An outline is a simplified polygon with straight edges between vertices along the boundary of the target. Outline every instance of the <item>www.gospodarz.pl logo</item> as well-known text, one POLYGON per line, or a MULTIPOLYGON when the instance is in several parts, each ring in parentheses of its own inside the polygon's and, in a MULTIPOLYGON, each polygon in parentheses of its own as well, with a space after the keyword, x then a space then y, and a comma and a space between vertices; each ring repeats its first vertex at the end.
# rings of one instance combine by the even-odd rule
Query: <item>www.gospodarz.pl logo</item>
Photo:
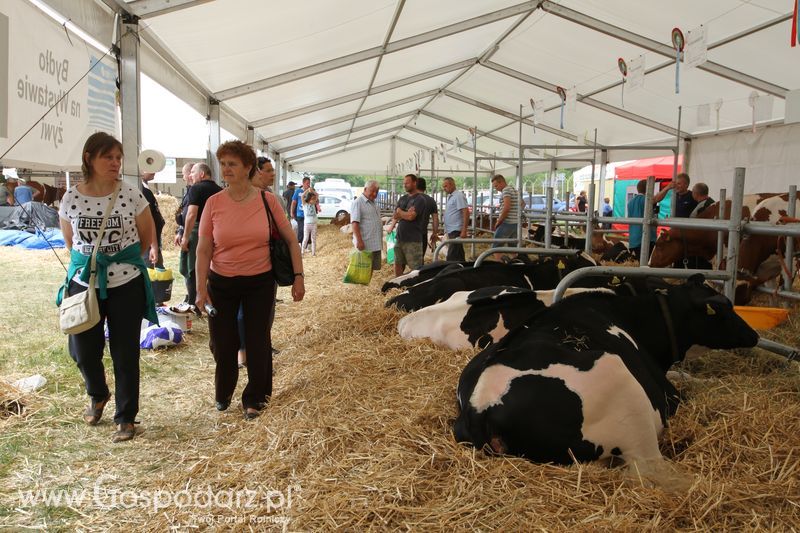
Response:
POLYGON ((113 487, 109 482, 116 480, 112 476, 104 475, 97 480, 91 489, 40 489, 32 491, 18 491, 19 506, 23 508, 43 505, 47 507, 57 507, 111 509, 131 509, 136 508, 156 512, 167 509, 183 509, 198 513, 220 516, 230 512, 241 513, 259 512, 268 514, 286 512, 291 509, 300 495, 301 487, 295 484, 287 486, 280 490, 262 487, 237 489, 214 489, 208 486, 188 488, 176 491, 160 489, 156 490, 122 489, 113 487))

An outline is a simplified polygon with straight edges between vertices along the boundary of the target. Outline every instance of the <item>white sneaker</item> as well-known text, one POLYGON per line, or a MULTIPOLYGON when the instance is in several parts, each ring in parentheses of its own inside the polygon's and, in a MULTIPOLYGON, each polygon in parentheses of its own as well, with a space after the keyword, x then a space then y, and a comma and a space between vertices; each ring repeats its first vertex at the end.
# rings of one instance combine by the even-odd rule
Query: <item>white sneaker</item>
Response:
POLYGON ((189 313, 193 311, 194 306, 186 302, 183 302, 178 305, 170 307, 170 310, 176 313, 189 313))

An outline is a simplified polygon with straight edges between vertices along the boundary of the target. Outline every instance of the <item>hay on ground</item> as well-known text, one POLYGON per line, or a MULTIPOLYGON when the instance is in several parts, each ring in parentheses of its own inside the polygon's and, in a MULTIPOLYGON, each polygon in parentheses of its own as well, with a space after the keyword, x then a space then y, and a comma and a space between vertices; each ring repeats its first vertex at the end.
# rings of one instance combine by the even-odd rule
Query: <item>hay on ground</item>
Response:
MULTIPOLYGON (((758 350, 737 352, 713 351, 689 358, 680 368, 703 381, 680 384, 686 398, 661 441, 662 454, 689 480, 688 488, 678 494, 628 476, 625 471, 592 464, 568 466, 539 465, 518 458, 492 457, 454 442, 451 425, 457 413, 455 393, 459 375, 476 350, 453 352, 424 341, 404 341, 395 332, 400 312, 385 308, 380 286, 394 274, 386 264, 368 286, 342 284, 351 240, 329 225, 320 226, 317 256, 304 258, 308 294, 301 304, 292 303, 288 288, 281 288, 272 339, 281 352, 275 359, 274 398, 259 419, 245 423, 235 403, 223 414, 213 410, 213 361, 208 351, 205 324, 199 320, 187 344, 165 354, 143 355, 143 433, 130 444, 113 446, 108 443, 109 427, 87 428, 75 419, 82 406, 72 397, 74 414, 63 414, 58 426, 38 415, 27 418, 28 431, 42 438, 43 453, 15 459, 14 488, 79 486, 89 489, 98 476, 112 474, 104 486, 122 491, 231 494, 254 490, 256 500, 209 507, 171 505, 156 512, 139 507, 75 508, 61 514, 41 512, 36 520, 19 512, 6 518, 13 530, 25 526, 73 529, 119 529, 129 524, 146 531, 205 529, 321 531, 344 530, 489 530, 514 531, 574 529, 584 531, 800 529, 800 382, 797 365, 758 350), (58 468, 40 468, 48 453, 58 455, 58 468)), ((792 319, 772 334, 797 336, 798 326, 792 319)), ((53 392, 50 401, 63 403, 62 392, 53 392)))
POLYGON ((180 199, 168 194, 159 193, 156 197, 160 211, 165 220, 165 224, 162 233, 162 250, 169 250, 177 249, 174 243, 174 238, 178 227, 175 219, 175 215, 180 205, 180 199))

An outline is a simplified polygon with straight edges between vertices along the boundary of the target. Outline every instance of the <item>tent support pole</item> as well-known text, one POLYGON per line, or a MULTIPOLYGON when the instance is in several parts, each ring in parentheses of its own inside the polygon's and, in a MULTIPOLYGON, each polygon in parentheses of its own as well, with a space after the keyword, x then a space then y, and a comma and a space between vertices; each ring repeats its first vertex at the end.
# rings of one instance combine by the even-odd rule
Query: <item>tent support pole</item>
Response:
POLYGON ((120 62, 119 74, 120 78, 120 91, 123 155, 123 180, 132 186, 141 187, 141 182, 139 178, 138 159, 141 143, 140 112, 140 77, 138 23, 138 18, 134 16, 123 15, 121 19, 120 62))
POLYGON ((738 268, 738 261, 741 227, 741 222, 745 176, 745 168, 736 166, 734 180, 734 186, 730 217, 729 221, 728 244, 728 248, 726 258, 726 266, 729 277, 725 283, 725 296, 733 303, 735 299, 736 275, 738 268))
POLYGON ((652 223, 653 211, 653 199, 655 180, 655 176, 648 176, 647 181, 642 229, 642 236, 640 252, 640 266, 644 267, 648 266, 650 245, 650 228, 652 223))
MULTIPOLYGON (((784 280, 784 291, 791 291, 794 277, 794 238, 787 238, 785 255, 788 272, 783 272, 784 280)), ((796 212, 797 185, 791 185, 789 189, 787 217, 795 218, 796 212)))
MULTIPOLYGON (((723 233, 719 232, 717 236, 717 251, 714 263, 714 268, 717 269, 721 263, 723 251, 723 233)), ((726 200, 727 192, 725 188, 720 190, 719 199, 720 206, 718 216, 720 220, 724 220, 726 213, 726 200)))
POLYGON ((209 99, 209 116, 208 120, 209 134, 209 150, 207 156, 208 165, 211 167, 214 179, 218 184, 222 185, 219 163, 216 157, 216 152, 221 143, 220 114, 220 102, 214 99, 209 99))
MULTIPOLYGON (((676 144, 674 150, 673 175, 672 180, 674 184, 677 176, 678 160, 680 152, 680 138, 681 126, 682 106, 678 106, 678 114, 676 138, 676 144)), ((671 195, 670 210, 670 216, 675 218, 675 213, 677 197, 673 190, 671 195)))

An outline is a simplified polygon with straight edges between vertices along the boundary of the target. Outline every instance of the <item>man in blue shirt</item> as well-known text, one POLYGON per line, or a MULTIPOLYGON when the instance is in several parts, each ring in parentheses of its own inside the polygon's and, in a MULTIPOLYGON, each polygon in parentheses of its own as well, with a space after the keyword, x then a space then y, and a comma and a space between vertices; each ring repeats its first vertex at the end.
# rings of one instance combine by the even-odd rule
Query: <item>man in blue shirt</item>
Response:
MULTIPOLYGON (((637 195, 632 198, 628 204, 627 209, 627 216, 631 218, 640 218, 644 216, 645 196, 647 180, 640 180, 637 184, 637 195)), ((643 226, 638 224, 629 224, 629 249, 636 258, 640 257, 643 232, 643 226)), ((651 226, 650 235, 650 242, 654 243, 656 239, 656 228, 651 226)))
POLYGON ((290 210, 291 218, 297 222, 297 232, 298 242, 302 245, 304 234, 304 213, 302 203, 302 196, 305 191, 310 188, 310 177, 304 177, 302 181, 302 187, 296 189, 293 195, 290 210))
MULTIPOLYGON (((609 217, 613 216, 613 209, 610 204, 610 198, 605 196, 604 203, 602 209, 602 217, 609 217)), ((603 223, 603 228, 607 229, 611 229, 611 223, 603 223)))
MULTIPOLYGON (((456 186, 453 178, 448 177, 443 180, 443 188, 447 194, 444 215, 444 229, 448 239, 461 238, 467 238, 467 229, 469 222, 469 214, 468 205, 463 192, 456 190, 456 186)), ((465 261, 465 256, 463 244, 448 244, 448 249, 446 260, 451 261, 465 261)))
POLYGON ((29 202, 33 201, 35 192, 33 188, 27 185, 25 179, 18 178, 19 185, 15 188, 13 192, 14 200, 14 205, 22 205, 29 202))

